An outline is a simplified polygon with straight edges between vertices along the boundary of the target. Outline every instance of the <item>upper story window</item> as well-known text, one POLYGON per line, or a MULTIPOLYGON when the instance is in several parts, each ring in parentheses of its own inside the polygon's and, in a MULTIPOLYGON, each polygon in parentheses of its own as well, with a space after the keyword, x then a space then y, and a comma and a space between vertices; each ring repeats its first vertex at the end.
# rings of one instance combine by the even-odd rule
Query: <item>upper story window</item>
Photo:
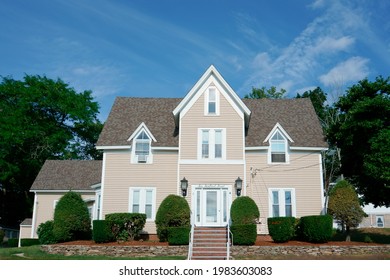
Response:
POLYGON ((136 162, 139 163, 146 163, 148 162, 148 158, 151 152, 150 153, 151 147, 151 140, 144 131, 140 131, 142 132, 136 137, 134 141, 136 162))
POLYGON ((206 92, 205 97, 205 115, 219 115, 219 94, 216 88, 214 87, 209 87, 206 92))
POLYGON ((271 163, 286 163, 287 161, 287 141, 283 135, 278 131, 276 131, 270 140, 270 155, 271 163))
POLYGON ((199 154, 198 158, 203 159, 221 159, 225 158, 225 150, 226 146, 225 133, 225 129, 200 129, 199 138, 200 138, 199 149, 199 154))

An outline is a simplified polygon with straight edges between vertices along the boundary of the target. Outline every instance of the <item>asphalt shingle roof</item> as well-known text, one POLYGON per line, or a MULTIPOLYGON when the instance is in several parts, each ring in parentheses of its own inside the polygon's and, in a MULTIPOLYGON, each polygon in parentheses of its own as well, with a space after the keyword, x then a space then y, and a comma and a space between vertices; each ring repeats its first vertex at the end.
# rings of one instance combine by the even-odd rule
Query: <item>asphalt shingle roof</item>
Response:
MULTIPOLYGON (((250 122, 246 139, 246 147, 269 145, 263 142, 274 126, 279 123, 290 136, 294 142, 290 146, 305 147, 327 147, 320 123, 312 105, 310 99, 303 98, 301 99, 243 99, 244 104, 251 110, 250 122)), ((178 147, 178 138, 175 134, 175 124, 172 112, 182 99, 174 98, 142 98, 118 97, 115 101, 106 123, 97 143, 97 146, 118 146, 131 144, 127 140, 143 121, 157 140, 157 142, 152 145, 162 147, 178 147)))
POLYGON ((42 167, 35 180, 30 190, 91 190, 91 186, 101 182, 102 166, 102 161, 98 160, 47 160, 42 167))

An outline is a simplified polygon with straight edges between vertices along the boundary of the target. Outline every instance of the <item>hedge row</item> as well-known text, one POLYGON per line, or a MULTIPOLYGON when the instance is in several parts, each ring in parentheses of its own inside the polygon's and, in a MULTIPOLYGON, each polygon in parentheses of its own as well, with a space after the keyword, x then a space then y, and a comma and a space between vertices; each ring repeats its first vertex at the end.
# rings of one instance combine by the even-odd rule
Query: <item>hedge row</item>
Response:
POLYGON ((270 235, 274 241, 279 243, 286 242, 295 238, 297 239, 315 243, 324 243, 329 241, 332 236, 332 230, 333 220, 330 215, 316 215, 312 216, 305 216, 298 219, 291 217, 286 217, 268 218, 268 229, 270 235))

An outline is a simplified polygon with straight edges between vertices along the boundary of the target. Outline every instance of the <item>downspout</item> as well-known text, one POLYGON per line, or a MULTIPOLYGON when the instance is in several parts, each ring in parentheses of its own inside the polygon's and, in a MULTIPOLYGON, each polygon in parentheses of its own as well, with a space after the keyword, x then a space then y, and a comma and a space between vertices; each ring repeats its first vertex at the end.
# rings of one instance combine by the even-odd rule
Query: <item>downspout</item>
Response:
POLYGON ((34 201, 33 212, 32 223, 31 234, 31 238, 34 238, 34 236, 36 224, 37 215, 36 214, 37 212, 38 198, 37 192, 34 192, 34 201))

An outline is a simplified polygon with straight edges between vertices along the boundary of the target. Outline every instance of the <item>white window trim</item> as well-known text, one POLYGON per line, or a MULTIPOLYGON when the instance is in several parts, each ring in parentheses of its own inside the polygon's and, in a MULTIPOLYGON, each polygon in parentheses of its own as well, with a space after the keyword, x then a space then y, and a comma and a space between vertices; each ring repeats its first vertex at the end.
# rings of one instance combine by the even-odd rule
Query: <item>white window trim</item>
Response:
POLYGON ((296 207, 297 209, 296 201, 295 188, 270 188, 269 187, 268 192, 269 216, 269 217, 273 217, 273 211, 272 207, 273 203, 273 191, 278 191, 279 195, 279 217, 285 217, 286 212, 285 209, 285 194, 284 196, 285 191, 291 191, 291 197, 292 213, 292 217, 296 217, 296 207))
POLYGON ((375 215, 375 226, 379 228, 384 228, 385 226, 385 224, 384 215, 375 215), (378 224, 378 217, 381 217, 382 218, 382 222, 383 226, 379 227, 378 224))
POLYGON ((226 129, 224 128, 199 128, 198 131, 198 161, 209 161, 207 162, 213 161, 218 162, 225 161, 226 159, 226 129), (209 158, 202 158, 202 135, 203 131, 205 131, 208 130, 209 132, 209 158), (222 157, 220 158, 215 158, 215 131, 221 131, 222 133, 222 157))
POLYGON ((266 138, 268 138, 269 145, 268 150, 267 160, 268 158, 268 164, 288 164, 290 163, 289 158, 290 160, 289 153, 289 145, 288 138, 283 132, 283 131, 277 129, 273 132, 274 133, 269 135, 271 136, 266 138), (285 147, 285 162, 273 162, 272 159, 272 145, 271 147, 272 138, 278 131, 284 139, 285 147))
POLYGON ((130 187, 129 190, 128 213, 132 213, 133 192, 137 190, 141 191, 140 192, 140 201, 139 205, 140 209, 139 213, 145 213, 146 195, 146 191, 151 190, 152 192, 152 217, 147 219, 146 221, 153 221, 155 220, 156 212, 156 188, 154 187, 130 187))
POLYGON ((132 142, 131 161, 132 164, 149 164, 153 163, 153 159, 152 146, 153 137, 149 134, 147 129, 142 128, 133 138, 132 142), (136 142, 139 141, 137 138, 142 132, 145 132, 149 139, 148 141, 149 143, 149 154, 147 157, 147 158, 146 162, 138 162, 138 157, 135 153, 136 147, 136 142))
POLYGON ((219 116, 220 114, 220 93, 217 88, 218 87, 213 86, 209 86, 205 92, 204 113, 205 116, 219 116), (215 100, 216 112, 214 113, 209 113, 209 95, 210 89, 216 90, 215 91, 215 100))

